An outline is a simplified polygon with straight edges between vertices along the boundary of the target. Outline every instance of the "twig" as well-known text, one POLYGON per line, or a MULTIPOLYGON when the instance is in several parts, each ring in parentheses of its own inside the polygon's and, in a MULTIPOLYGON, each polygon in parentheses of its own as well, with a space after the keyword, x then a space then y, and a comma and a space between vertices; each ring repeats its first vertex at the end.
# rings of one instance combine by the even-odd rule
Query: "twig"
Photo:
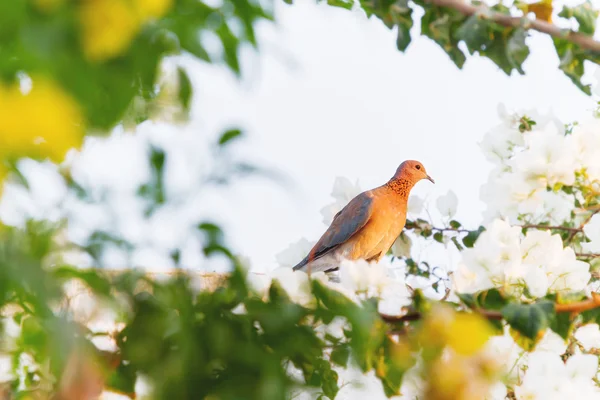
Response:
MULTIPOLYGON (((555 304, 555 313, 579 313, 596 308, 600 308, 600 293, 592 293, 592 298, 583 301, 565 304, 555 304)), ((386 322, 394 323, 401 322, 406 322, 418 320, 422 318, 422 314, 419 312, 412 312, 401 316, 398 316, 386 314, 380 314, 381 318, 386 322)), ((503 318, 501 311, 478 309, 472 310, 473 311, 490 320, 502 320, 503 318)))
POLYGON ((572 42, 584 49, 590 50, 594 52, 600 52, 600 42, 595 41, 591 36, 587 36, 580 33, 562 29, 555 25, 538 19, 532 20, 525 17, 515 17, 501 13, 493 12, 486 6, 476 6, 460 0, 429 0, 430 3, 438 6, 452 8, 465 15, 470 16, 476 14, 481 14, 483 18, 493 21, 504 26, 517 28, 530 29, 572 42))
POLYGON ((596 258, 600 257, 600 253, 576 253, 576 257, 583 258, 596 258))
POLYGON ((466 229, 449 227, 443 228, 434 227, 430 228, 434 231, 442 232, 450 232, 467 233, 472 232, 466 229))
POLYGON ((535 229, 556 230, 562 230, 576 233, 581 232, 583 231, 583 227, 577 227, 555 226, 547 225, 531 224, 527 224, 525 225, 520 225, 521 228, 528 229, 535 229))

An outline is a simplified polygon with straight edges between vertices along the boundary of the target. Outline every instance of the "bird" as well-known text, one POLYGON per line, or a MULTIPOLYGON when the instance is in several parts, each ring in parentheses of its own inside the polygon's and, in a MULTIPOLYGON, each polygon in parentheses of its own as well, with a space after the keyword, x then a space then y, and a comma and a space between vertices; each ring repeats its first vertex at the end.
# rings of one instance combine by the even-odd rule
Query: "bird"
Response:
POLYGON ((415 184, 424 179, 436 183, 427 173, 425 168, 421 162, 413 160, 406 160, 400 164, 392 178, 382 185, 373 189, 362 192, 355 197, 335 215, 329 227, 313 247, 305 258, 293 267, 293 271, 316 272, 331 272, 339 269, 339 264, 343 259, 352 260, 364 259, 369 262, 382 260, 405 226, 408 198, 411 190, 415 184))

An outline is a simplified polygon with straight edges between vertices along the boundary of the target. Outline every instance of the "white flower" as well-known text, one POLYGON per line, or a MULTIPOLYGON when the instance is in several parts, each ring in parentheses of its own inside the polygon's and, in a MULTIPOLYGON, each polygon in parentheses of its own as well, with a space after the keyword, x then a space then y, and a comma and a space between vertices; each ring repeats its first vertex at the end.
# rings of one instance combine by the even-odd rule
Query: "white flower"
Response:
POLYGON ((410 253, 412 244, 410 237, 406 233, 402 232, 393 244, 391 248, 392 254, 396 257, 410 257, 410 253))
POLYGON ((482 233, 472 249, 466 249, 462 254, 462 260, 454 277, 456 291, 467 293, 497 287, 503 288, 511 292, 522 293, 523 283, 527 286, 530 295, 535 298, 544 296, 549 292, 580 291, 585 289, 591 277, 589 264, 576 259, 574 251, 569 247, 563 249, 563 243, 559 235, 552 235, 546 230, 530 230, 521 242, 519 227, 511 227, 505 221, 497 219, 482 233))
POLYGON ((588 243, 582 243, 582 247, 587 251, 592 252, 600 251, 600 214, 595 214, 590 220, 583 228, 585 235, 592 241, 588 243))
POLYGON ((575 126, 572 133, 567 139, 573 142, 577 159, 591 181, 596 181, 600 180, 600 121, 596 117, 575 126))
POLYGON ((528 149, 517 154, 511 162, 515 169, 524 172, 528 181, 534 182, 541 186, 553 186, 558 183, 566 185, 572 185, 575 181, 575 172, 580 168, 576 158, 576 150, 572 140, 567 140, 563 133, 559 134, 554 125, 548 125, 545 130, 533 131, 526 136, 526 141, 528 149))
POLYGON ((507 395, 507 389, 505 385, 501 382, 495 382, 497 383, 492 384, 489 391, 488 396, 486 396, 485 400, 505 400, 507 395))
POLYGON ((559 355, 546 352, 537 352, 530 355, 528 368, 521 385, 515 387, 515 394, 517 399, 544 399, 555 400, 569 398, 575 398, 596 399, 600 398, 600 393, 592 379, 596 374, 598 366, 598 360, 596 356, 590 355, 574 355, 569 358, 565 365, 559 355))
POLYGON ((574 334, 574 337, 579 341, 586 351, 588 351, 593 348, 600 349, 600 329, 598 324, 586 324, 578 329, 574 334))
POLYGON ((294 266, 299 262, 307 255, 314 245, 314 242, 311 242, 304 238, 302 238, 294 243, 289 245, 286 249, 282 251, 275 256, 278 263, 280 267, 286 267, 290 268, 294 266))
POLYGON ((391 282, 388 275, 388 270, 383 264, 371 263, 361 259, 356 261, 344 260, 340 263, 340 278, 343 286, 356 293, 365 293, 368 297, 380 295, 385 287, 391 282))
POLYGON ((415 216, 421 213, 424 204, 424 200, 419 197, 415 195, 411 195, 408 200, 407 209, 407 213, 415 216))
POLYGON ((445 217, 452 218, 456 214, 457 208, 458 199, 455 193, 450 189, 447 194, 438 198, 436 202, 437 207, 441 214, 445 217))
POLYGON ((341 177, 336 177, 331 195, 335 201, 321 210, 321 214, 323 215, 323 221, 325 225, 329 226, 333 220, 334 216, 356 196, 362 192, 357 182, 353 185, 347 178, 341 177))
POLYGON ((497 286, 505 286, 514 284, 521 275, 520 267, 521 263, 520 237, 520 227, 511 227, 505 220, 495 219, 479 237, 473 248, 463 251, 461 264, 458 271, 459 286, 457 290, 468 290, 469 292, 488 289, 497 286))

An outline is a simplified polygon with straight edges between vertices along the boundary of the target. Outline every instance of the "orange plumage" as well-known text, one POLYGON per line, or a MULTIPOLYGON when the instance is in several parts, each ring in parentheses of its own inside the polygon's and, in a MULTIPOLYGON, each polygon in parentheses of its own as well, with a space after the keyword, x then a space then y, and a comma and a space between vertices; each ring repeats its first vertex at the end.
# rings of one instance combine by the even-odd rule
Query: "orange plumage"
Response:
POLYGON ((405 225, 408 198, 411 190, 417 182, 423 179, 427 179, 434 182, 420 162, 409 159, 401 164, 394 175, 387 183, 374 189, 363 192, 351 200, 334 218, 330 226, 304 259, 292 269, 315 272, 336 270, 342 259, 354 260, 359 259, 379 261, 387 252, 401 232, 405 225))

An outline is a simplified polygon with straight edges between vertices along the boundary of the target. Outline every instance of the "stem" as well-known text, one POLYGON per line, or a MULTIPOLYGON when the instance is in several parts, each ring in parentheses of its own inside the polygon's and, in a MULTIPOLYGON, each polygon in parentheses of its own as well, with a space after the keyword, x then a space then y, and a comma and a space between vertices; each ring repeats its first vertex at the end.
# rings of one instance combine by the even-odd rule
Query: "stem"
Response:
POLYGON ((583 227, 577 227, 555 226, 545 225, 531 224, 527 224, 525 225, 521 225, 521 228, 530 229, 536 229, 557 230, 562 230, 576 233, 581 232, 583 231, 583 227))
POLYGON ((495 12, 491 12, 487 6, 475 6, 460 0, 427 0, 432 4, 438 6, 452 8, 465 15, 470 16, 476 14, 482 14, 482 17, 504 26, 517 28, 530 29, 572 42, 584 49, 590 50, 596 52, 600 52, 600 42, 595 41, 591 36, 587 36, 580 33, 562 29, 555 25, 538 19, 532 20, 525 17, 513 17, 508 15, 495 12))

